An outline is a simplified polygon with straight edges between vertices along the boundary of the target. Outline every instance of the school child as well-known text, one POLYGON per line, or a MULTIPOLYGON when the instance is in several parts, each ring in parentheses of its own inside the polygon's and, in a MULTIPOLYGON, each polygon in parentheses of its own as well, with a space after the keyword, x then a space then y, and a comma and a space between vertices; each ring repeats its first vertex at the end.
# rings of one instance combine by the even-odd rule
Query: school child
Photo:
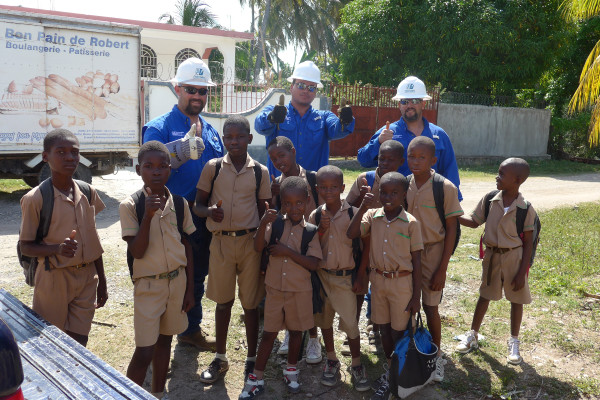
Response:
POLYGON ((56 326, 82 345, 86 346, 96 308, 104 306, 108 297, 102 255, 103 251, 95 225, 95 215, 106 208, 95 189, 86 183, 72 180, 79 163, 79 141, 73 133, 65 129, 56 129, 46 135, 43 142, 43 161, 48 163, 51 173, 50 180, 42 183, 25 194, 21 200, 22 217, 19 238, 22 254, 38 258, 38 265, 34 279, 33 309, 50 323, 56 326), (35 241, 43 203, 53 202, 48 233, 41 241, 35 241), (43 198, 42 186, 52 192, 52 199, 43 198))
MULTIPOLYGON (((312 211, 316 209, 318 205, 324 203, 316 188, 316 172, 312 171, 306 170, 296 162, 296 150, 291 140, 284 136, 277 136, 271 140, 267 149, 270 158, 275 168, 281 172, 280 176, 276 178, 272 176, 271 190, 273 196, 272 203, 277 209, 281 209, 279 194, 281 182, 290 176, 298 176, 305 179, 309 187, 309 198, 306 205, 305 212, 305 220, 307 221, 312 211)), ((309 364, 319 364, 322 360, 322 349, 319 341, 316 327, 309 329, 309 340, 306 347, 306 362, 309 364)), ((278 350, 278 355, 286 355, 288 351, 289 339, 289 335, 286 331, 283 341, 278 350)))
POLYGON ((352 360, 350 369, 351 380, 355 389, 360 392, 371 389, 365 371, 360 359, 360 335, 356 313, 356 295, 354 290, 361 290, 363 286, 367 286, 366 263, 361 265, 360 270, 355 272, 356 263, 353 254, 353 240, 349 239, 346 234, 351 218, 359 210, 340 198, 345 188, 342 169, 329 165, 320 168, 317 174, 317 190, 326 203, 310 214, 309 222, 318 226, 318 234, 323 256, 317 272, 326 294, 322 312, 315 315, 315 325, 321 328, 327 353, 327 359, 323 369, 321 383, 327 386, 334 386, 340 379, 340 362, 336 355, 333 334, 333 322, 336 312, 339 316, 340 328, 347 333, 352 360), (353 286, 353 272, 357 275, 353 286))
POLYGON ((234 115, 227 118, 223 126, 223 141, 228 153, 222 158, 214 159, 208 162, 202 172, 197 187, 197 194, 193 212, 200 217, 207 218, 206 227, 213 234, 210 246, 209 273, 206 295, 217 304, 215 313, 216 333, 216 357, 200 376, 200 381, 207 384, 212 384, 225 375, 229 367, 226 351, 226 345, 232 306, 235 300, 236 278, 237 276, 238 296, 244 311, 244 318, 248 348, 245 368, 246 374, 253 369, 255 363, 258 338, 259 320, 258 306, 264 296, 264 282, 260 272, 260 253, 254 249, 253 236, 265 211, 265 201, 270 201, 271 193, 267 168, 253 159, 247 152, 248 145, 253 141, 248 121, 244 116, 234 115))
MULTIPOLYGON (((141 176, 144 184, 141 192, 136 192, 120 203, 119 210, 122 233, 122 237, 127 243, 128 250, 133 257, 132 278, 134 285, 134 324, 136 348, 127 370, 127 376, 142 387, 148 367, 152 361, 152 384, 151 391, 158 399, 163 397, 170 358, 172 336, 184 332, 188 324, 186 313, 194 304, 193 289, 193 264, 191 246, 185 237, 179 232, 174 197, 165 186, 171 172, 169 151, 163 143, 156 141, 148 141, 140 147, 136 169, 137 174, 141 176), (141 207, 142 200, 144 209, 142 220, 138 220, 137 207, 141 207)), ((195 229, 189 207, 182 206, 183 218, 182 228, 184 233, 191 234, 195 229)))
POLYGON ((459 217, 461 225, 475 228, 485 223, 483 242, 486 247, 483 263, 482 280, 479 297, 475 310, 470 330, 455 350, 461 353, 466 353, 478 348, 478 332, 488 307, 490 300, 501 300, 503 290, 504 295, 511 304, 511 336, 508 341, 508 352, 507 361, 511 364, 520 364, 522 360, 519 349, 520 342, 518 338, 523 314, 523 305, 531 303, 531 297, 528 284, 528 274, 533 246, 533 232, 536 213, 533 207, 523 197, 518 189, 528 177, 530 171, 528 163, 520 158, 508 158, 500 164, 496 181, 496 186, 499 191, 488 203, 487 196, 481 199, 471 215, 459 217), (526 211, 523 227, 523 237, 518 236, 516 223, 518 208, 526 211))
POLYGON ((407 161, 412 174, 407 195, 407 210, 420 222, 424 247, 421 257, 422 283, 421 291, 423 308, 427 318, 427 325, 432 336, 433 341, 439 348, 434 380, 439 382, 443 381, 445 360, 441 356, 441 322, 438 307, 441 301, 449 261, 455 246, 458 217, 464 214, 458 199, 458 190, 450 181, 435 173, 432 167, 436 162, 434 141, 430 138, 425 136, 419 136, 410 142, 407 152, 407 161), (433 185, 440 185, 443 193, 443 209, 444 223, 440 218, 440 210, 438 210, 435 195, 437 188, 433 185))
MULTIPOLYGON (((382 207, 379 201, 379 185, 381 177, 386 173, 396 171, 404 164, 404 146, 399 141, 393 140, 389 140, 381 144, 378 155, 378 167, 374 170, 361 173, 357 178, 346 197, 346 201, 351 205, 355 207, 359 207, 365 194, 370 191, 374 196, 374 208, 382 207)), ((367 330, 369 337, 369 343, 374 346, 379 342, 379 338, 378 327, 371 322, 371 294, 367 286, 362 293, 357 293, 357 318, 359 321, 363 302, 367 301, 367 330)), ((363 254, 368 260, 370 247, 370 242, 366 239, 363 254)), ((348 355, 349 349, 344 348, 341 354, 348 355)))
POLYGON ((254 238, 254 248, 258 253, 268 246, 269 260, 265 278, 266 296, 264 318, 264 327, 254 371, 249 374, 239 399, 251 399, 264 393, 264 371, 275 340, 279 331, 286 328, 289 332, 289 350, 287 356, 287 365, 283 371, 283 378, 289 392, 296 393, 300 391, 299 374, 297 367, 298 355, 301 344, 302 332, 314 326, 312 300, 313 296, 310 271, 317 270, 322 253, 315 225, 307 224, 304 218, 306 204, 308 200, 308 186, 303 178, 297 177, 289 177, 282 182, 280 189, 283 216, 278 216, 276 210, 268 209, 262 219, 254 238), (279 239, 271 240, 277 226, 281 227, 279 239))
MULTIPOLYGON (((423 248, 420 223, 404 209, 408 180, 399 172, 389 172, 381 177, 379 191, 382 207, 373 209, 374 197, 373 193, 366 193, 359 209, 352 219, 347 232, 348 238, 364 237, 370 234, 371 240, 370 265, 370 278, 372 299, 372 321, 379 326, 382 344, 389 368, 395 343, 407 326, 409 320, 420 308, 421 267, 420 259, 423 248)), ((386 372, 372 385, 375 391, 372 400, 387 399, 390 393, 388 372, 386 372)))

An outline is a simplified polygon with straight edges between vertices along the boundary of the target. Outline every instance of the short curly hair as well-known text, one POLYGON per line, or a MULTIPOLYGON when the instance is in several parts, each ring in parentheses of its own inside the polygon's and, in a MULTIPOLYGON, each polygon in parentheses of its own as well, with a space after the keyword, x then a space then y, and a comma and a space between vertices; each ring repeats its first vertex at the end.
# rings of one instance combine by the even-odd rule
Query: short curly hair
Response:
POLYGON ((292 176, 284 179, 280 187, 280 196, 282 200, 286 192, 295 190, 302 191, 308 199, 309 194, 307 182, 303 178, 296 176, 292 176))
POLYGON ((60 140, 73 139, 79 144, 77 137, 70 131, 66 129, 57 129, 53 130, 47 134, 44 138, 43 143, 43 150, 46 152, 50 152, 53 146, 60 140))
POLYGON ((164 143, 154 140, 145 143, 141 146, 138 152, 138 163, 141 164, 146 154, 153 151, 160 152, 165 154, 168 160, 170 160, 170 155, 168 150, 164 143))

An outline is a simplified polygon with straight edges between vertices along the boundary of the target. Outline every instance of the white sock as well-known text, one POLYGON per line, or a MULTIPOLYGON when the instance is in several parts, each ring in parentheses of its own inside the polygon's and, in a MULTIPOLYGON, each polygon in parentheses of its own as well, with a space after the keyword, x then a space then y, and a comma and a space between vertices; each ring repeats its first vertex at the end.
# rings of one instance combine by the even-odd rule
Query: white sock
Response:
POLYGON ((215 353, 215 358, 219 359, 219 360, 227 362, 228 360, 226 354, 215 353))

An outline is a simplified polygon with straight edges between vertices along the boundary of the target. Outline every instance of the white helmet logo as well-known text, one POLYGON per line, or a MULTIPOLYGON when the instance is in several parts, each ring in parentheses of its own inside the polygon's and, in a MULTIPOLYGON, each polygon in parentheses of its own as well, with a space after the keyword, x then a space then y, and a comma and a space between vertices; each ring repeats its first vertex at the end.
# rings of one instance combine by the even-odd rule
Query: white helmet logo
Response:
POLYGON ((204 74, 204 72, 202 68, 197 68, 196 71, 195 77, 199 76, 203 76, 204 74))

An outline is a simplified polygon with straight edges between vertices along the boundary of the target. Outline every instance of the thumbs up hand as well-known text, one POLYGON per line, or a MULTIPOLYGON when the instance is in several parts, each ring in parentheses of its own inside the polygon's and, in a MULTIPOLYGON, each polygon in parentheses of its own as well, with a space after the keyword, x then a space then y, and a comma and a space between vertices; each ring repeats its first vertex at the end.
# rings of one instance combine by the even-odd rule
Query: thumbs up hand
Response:
POLYGON ((339 118, 342 125, 346 125, 350 124, 353 120, 353 115, 352 108, 347 103, 345 98, 341 98, 340 106, 339 111, 339 118))
POLYGON ((285 106, 285 97, 282 93, 279 100, 279 104, 276 105, 268 116, 267 118, 270 122, 275 124, 279 124, 284 122, 287 115, 287 109, 285 106))
POLYGON ((224 210, 221 208, 222 204, 222 200, 219 200, 218 202, 210 207, 209 208, 209 217, 214 221, 219 223, 223 221, 224 217, 224 210))
POLYGON ((378 139, 380 144, 388 140, 394 139, 393 138, 394 133, 390 128, 390 122, 386 120, 386 128, 381 132, 379 137, 378 139))
POLYGON ((78 247, 78 243, 75 239, 76 234, 76 230, 72 230, 69 237, 65 238, 63 242, 58 247, 57 255, 58 254, 65 257, 71 258, 74 257, 78 247))
POLYGON ((145 216, 152 218, 158 209, 159 210, 161 207, 161 197, 157 194, 153 194, 151 189, 149 187, 145 187, 148 194, 145 199, 145 216))
POLYGON ((271 188, 272 196, 275 197, 279 195, 280 191, 280 184, 277 180, 277 178, 273 175, 271 175, 271 188))
POLYGON ((277 210, 273 209, 270 208, 269 204, 266 200, 265 203, 265 212, 262 219, 261 220, 261 225, 265 226, 265 228, 267 224, 272 223, 276 220, 277 216, 277 210))
POLYGON ((329 229, 331 221, 331 217, 327 210, 323 210, 321 214, 321 219, 318 228, 319 233, 323 233, 329 229))
POLYGON ((359 188, 360 194, 360 198, 362 202, 363 197, 364 199, 365 194, 371 191, 371 187, 369 185, 368 187, 368 182, 366 178, 362 178, 361 183, 360 190, 359 188))
POLYGON ((374 208, 376 205, 375 195, 371 192, 369 187, 369 191, 364 195, 360 208, 363 212, 371 208, 374 208))
POLYGON ((190 129, 186 135, 183 140, 186 141, 189 147, 189 158, 193 160, 197 160, 201 155, 205 148, 204 142, 201 137, 201 123, 199 122, 196 124, 192 124, 190 129))

